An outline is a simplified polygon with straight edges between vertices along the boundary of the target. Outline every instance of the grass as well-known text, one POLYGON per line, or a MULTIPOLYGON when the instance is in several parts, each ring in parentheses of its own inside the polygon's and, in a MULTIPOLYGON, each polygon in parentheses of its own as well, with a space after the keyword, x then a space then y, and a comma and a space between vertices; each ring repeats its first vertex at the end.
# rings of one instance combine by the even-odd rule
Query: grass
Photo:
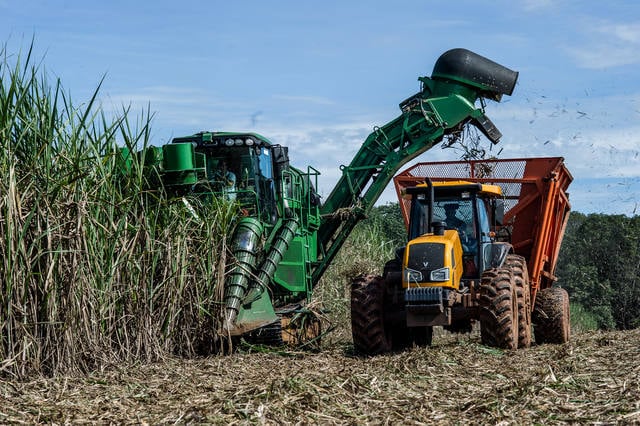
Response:
MULTIPOLYGON (((119 148, 125 147, 131 152, 143 152, 149 145, 153 117, 148 110, 134 118, 127 107, 112 118, 99 106, 99 86, 87 102, 74 103, 58 79, 50 83, 47 72, 32 56, 31 46, 26 52, 10 56, 4 47, 0 53, 0 274, 4 278, 0 304, 0 376, 23 378, 42 373, 49 375, 90 372, 110 364, 128 361, 150 362, 171 354, 187 356, 215 351, 219 340, 217 333, 222 296, 227 237, 235 219, 234 205, 215 200, 206 206, 194 199, 172 200, 145 181, 145 157, 130 155, 128 166, 119 148)), ((381 231, 371 224, 358 227, 320 284, 317 297, 331 312, 335 324, 348 331, 349 278, 364 272, 378 272, 396 249, 379 237, 381 231)))
POLYGON ((317 286, 314 297, 328 312, 328 316, 336 328, 335 332, 327 337, 334 340, 350 339, 350 285, 351 279, 361 274, 382 274, 385 263, 394 257, 396 247, 394 243, 385 239, 379 228, 379 223, 372 221, 366 221, 358 224, 343 246, 317 286))
POLYGON ((76 107, 58 79, 50 83, 44 69, 33 60, 30 50, 11 56, 2 47, 0 54, 0 273, 3 279, 0 297, 0 374, 23 378, 36 371, 48 374, 73 371, 87 372, 106 364, 130 360, 155 360, 166 354, 192 354, 210 349, 215 336, 218 306, 225 240, 233 219, 232 207, 226 204, 202 206, 191 200, 201 219, 195 218, 182 200, 171 201, 160 191, 149 191, 142 174, 144 159, 133 156, 128 178, 124 180, 119 148, 124 145, 133 152, 148 146, 152 116, 148 111, 133 119, 128 108, 110 120, 98 104, 99 86, 88 101, 76 107))

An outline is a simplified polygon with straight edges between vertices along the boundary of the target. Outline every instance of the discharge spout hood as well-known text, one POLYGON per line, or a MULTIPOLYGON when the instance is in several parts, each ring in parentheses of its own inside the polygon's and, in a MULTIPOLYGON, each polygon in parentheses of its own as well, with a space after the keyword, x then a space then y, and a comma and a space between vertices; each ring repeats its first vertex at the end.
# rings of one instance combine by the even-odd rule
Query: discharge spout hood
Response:
POLYGON ((500 101, 503 94, 511 95, 517 81, 518 73, 471 51, 461 48, 456 48, 443 53, 435 63, 431 78, 435 80, 448 80, 457 82, 480 90, 481 96, 496 101, 500 101))

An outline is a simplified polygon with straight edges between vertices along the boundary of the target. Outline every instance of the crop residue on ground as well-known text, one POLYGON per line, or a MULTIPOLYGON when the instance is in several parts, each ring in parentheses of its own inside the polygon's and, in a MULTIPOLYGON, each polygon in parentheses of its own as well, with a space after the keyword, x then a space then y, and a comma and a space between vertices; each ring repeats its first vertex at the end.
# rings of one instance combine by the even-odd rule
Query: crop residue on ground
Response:
POLYGON ((43 378, 26 382, 0 381, 0 423, 134 423, 147 424, 170 423, 298 423, 361 424, 366 423, 411 424, 430 423, 447 424, 462 423, 497 424, 588 422, 640 423, 640 330, 626 332, 586 333, 575 335, 570 343, 563 345, 543 345, 507 353, 483 346, 473 337, 438 337, 431 348, 415 348, 402 353, 368 358, 352 356, 349 343, 333 343, 319 353, 242 353, 191 360, 173 358, 157 364, 117 366, 83 377, 43 378))

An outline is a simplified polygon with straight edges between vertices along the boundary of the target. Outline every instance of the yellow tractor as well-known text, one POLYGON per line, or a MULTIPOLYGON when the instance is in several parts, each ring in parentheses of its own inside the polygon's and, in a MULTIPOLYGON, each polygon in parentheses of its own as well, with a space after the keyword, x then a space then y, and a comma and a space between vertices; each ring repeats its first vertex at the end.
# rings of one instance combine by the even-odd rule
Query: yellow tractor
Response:
MULTIPOLYGON (((352 282, 351 302, 353 339, 356 350, 362 353, 373 354, 401 348, 413 343, 431 345, 433 326, 441 326, 453 332, 470 332, 474 322, 479 321, 482 342, 490 346, 508 349, 530 346, 531 342, 532 318, 539 326, 535 333, 538 341, 561 343, 569 339, 568 297, 564 290, 551 286, 554 280, 553 271, 569 210, 566 188, 572 179, 560 159, 543 159, 494 160, 484 169, 482 178, 461 179, 457 176, 446 178, 417 178, 413 176, 403 181, 406 172, 395 178, 404 214, 408 229, 408 244, 397 250, 395 258, 386 263, 383 276, 361 275, 352 282), (489 172, 500 169, 499 165, 511 164, 522 169, 520 179, 488 176, 489 172)), ((432 165, 454 165, 451 170, 462 169, 467 171, 474 166, 487 166, 487 162, 454 163, 422 163, 432 165)), ((448 176, 440 171, 431 176, 448 176)))

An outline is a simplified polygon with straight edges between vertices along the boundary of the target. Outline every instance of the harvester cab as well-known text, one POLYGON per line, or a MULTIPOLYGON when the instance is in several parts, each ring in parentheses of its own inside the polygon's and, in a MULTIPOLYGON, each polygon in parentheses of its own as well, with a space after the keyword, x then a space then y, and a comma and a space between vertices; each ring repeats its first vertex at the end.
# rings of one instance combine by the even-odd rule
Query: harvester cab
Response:
POLYGON ((266 138, 254 133, 203 132, 191 136, 174 138, 171 144, 165 146, 164 151, 172 150, 166 158, 176 162, 181 174, 192 175, 193 186, 188 190, 192 193, 211 196, 238 202, 241 210, 242 214, 258 218, 265 223, 272 225, 285 214, 284 204, 276 201, 282 198, 282 189, 290 190, 290 180, 286 178, 289 165, 287 148, 279 145, 272 145, 266 138), (175 150, 181 153, 180 157, 174 155, 175 150))

